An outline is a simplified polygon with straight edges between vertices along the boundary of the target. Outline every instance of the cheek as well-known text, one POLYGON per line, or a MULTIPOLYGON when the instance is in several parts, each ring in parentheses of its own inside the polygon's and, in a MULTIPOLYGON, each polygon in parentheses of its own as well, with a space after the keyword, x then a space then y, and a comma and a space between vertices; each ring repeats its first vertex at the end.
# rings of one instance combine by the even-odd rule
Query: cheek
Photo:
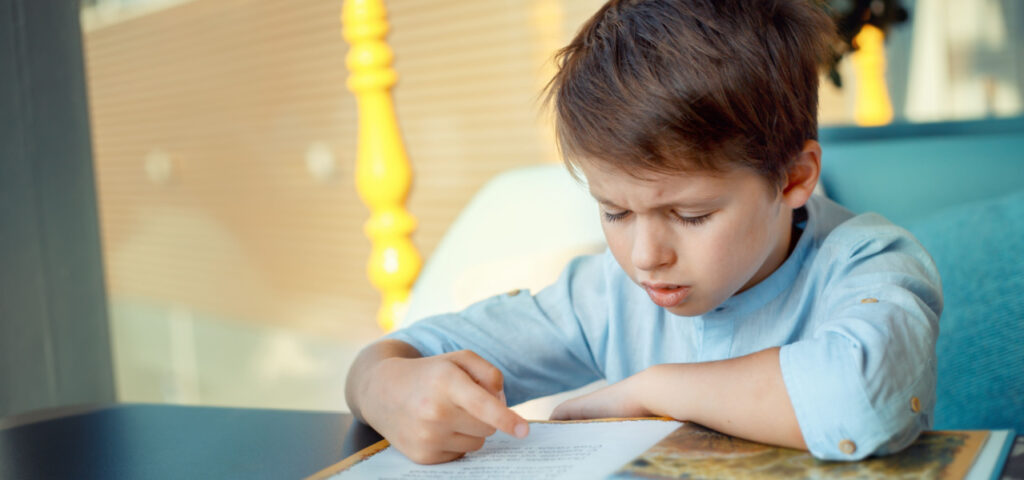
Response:
POLYGON ((614 257, 623 269, 632 276, 632 268, 630 262, 631 240, 624 228, 617 226, 611 226, 605 223, 602 227, 607 244, 614 257))
POLYGON ((735 230, 731 248, 730 269, 733 281, 741 285, 749 281, 764 265, 774 250, 778 237, 773 227, 772 222, 764 217, 758 217, 759 221, 745 222, 735 230))
POLYGON ((728 278, 736 268, 738 256, 742 254, 743 246, 735 244, 735 238, 725 231, 704 239, 699 246, 691 249, 692 253, 688 255, 692 267, 700 272, 701 277, 718 282, 719 279, 728 278))
POLYGON ((722 225, 714 234, 706 238, 700 253, 694 260, 700 263, 705 273, 709 277, 720 279, 724 282, 737 281, 731 277, 746 275, 750 269, 757 269, 757 261, 762 255, 763 246, 765 242, 765 231, 753 222, 735 220, 722 225))

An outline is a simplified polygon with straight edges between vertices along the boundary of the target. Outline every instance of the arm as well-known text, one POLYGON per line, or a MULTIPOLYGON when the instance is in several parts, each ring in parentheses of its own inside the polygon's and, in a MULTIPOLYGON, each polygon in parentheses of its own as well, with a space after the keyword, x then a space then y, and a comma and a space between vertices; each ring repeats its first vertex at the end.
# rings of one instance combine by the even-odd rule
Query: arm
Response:
POLYGON ((577 419, 607 416, 665 416, 698 423, 724 433, 756 441, 807 450, 784 383, 779 363, 779 348, 771 348, 747 356, 714 362, 691 364, 664 364, 654 366, 621 382, 589 395, 570 400, 559 406, 551 416, 555 419, 577 419))
POLYGON ((531 399, 583 386, 602 377, 590 346, 601 339, 588 338, 588 330, 600 330, 607 307, 604 285, 606 263, 615 261, 608 256, 578 257, 568 265, 556 283, 533 295, 526 290, 497 295, 474 304, 457 313, 438 315, 417 321, 408 327, 389 334, 387 338, 399 340, 409 344, 424 356, 438 355, 463 350, 473 351, 502 372, 508 405, 515 405, 531 399), (591 324, 583 324, 581 319, 588 319, 591 324))
POLYGON ((346 399, 355 416, 373 427, 409 458, 419 463, 439 463, 449 461, 481 448, 486 438, 498 430, 520 438, 528 433, 528 423, 505 406, 502 389, 502 374, 498 369, 470 351, 461 351, 425 358, 413 347, 398 340, 386 339, 369 346, 360 353, 350 370, 346 386, 346 399))
MULTIPOLYGON (((462 312, 423 319, 362 350, 350 370, 345 396, 356 417, 372 426, 411 459, 420 463, 441 463, 481 447, 486 437, 498 430, 522 438, 528 431, 528 423, 506 407, 538 396, 584 385, 599 376, 578 321, 573 299, 602 298, 603 258, 583 257, 573 261, 556 284, 534 296, 518 291, 496 296, 474 304, 462 312)), ((583 306, 600 311, 603 304, 582 301, 583 306)), ((595 318, 592 311, 584 311, 586 318, 595 318)))

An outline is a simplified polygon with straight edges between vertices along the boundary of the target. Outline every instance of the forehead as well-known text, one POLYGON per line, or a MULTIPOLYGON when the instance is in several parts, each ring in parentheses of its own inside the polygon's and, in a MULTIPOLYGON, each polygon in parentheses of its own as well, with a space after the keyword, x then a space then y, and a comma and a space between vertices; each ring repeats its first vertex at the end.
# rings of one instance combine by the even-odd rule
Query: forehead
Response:
POLYGON ((672 172, 638 171, 631 171, 602 162, 580 161, 578 166, 593 196, 600 201, 615 202, 617 198, 651 201, 694 198, 698 199, 721 195, 736 187, 736 183, 747 177, 745 169, 734 168, 722 171, 697 170, 672 172))

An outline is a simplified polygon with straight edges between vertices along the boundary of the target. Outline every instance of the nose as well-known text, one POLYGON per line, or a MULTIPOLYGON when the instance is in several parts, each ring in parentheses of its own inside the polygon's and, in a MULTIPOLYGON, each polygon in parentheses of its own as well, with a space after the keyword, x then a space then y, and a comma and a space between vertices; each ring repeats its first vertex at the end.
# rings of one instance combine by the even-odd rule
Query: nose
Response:
POLYGON ((677 258, 669 237, 667 227, 658 222, 645 219, 638 219, 634 224, 634 234, 631 259, 635 268, 646 271, 652 271, 672 265, 677 258))

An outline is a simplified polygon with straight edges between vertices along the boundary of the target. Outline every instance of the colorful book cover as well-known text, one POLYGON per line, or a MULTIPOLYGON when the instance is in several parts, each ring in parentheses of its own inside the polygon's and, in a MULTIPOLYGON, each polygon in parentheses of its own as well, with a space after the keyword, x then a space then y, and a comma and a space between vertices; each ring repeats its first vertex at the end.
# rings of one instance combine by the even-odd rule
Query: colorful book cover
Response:
POLYGON ((940 431, 923 433, 915 443, 899 453, 882 457, 873 457, 857 462, 832 462, 815 459, 807 452, 765 445, 728 436, 692 423, 687 423, 615 473, 611 478, 620 479, 747 479, 842 478, 879 479, 964 478, 971 467, 988 435, 988 431, 940 431))

